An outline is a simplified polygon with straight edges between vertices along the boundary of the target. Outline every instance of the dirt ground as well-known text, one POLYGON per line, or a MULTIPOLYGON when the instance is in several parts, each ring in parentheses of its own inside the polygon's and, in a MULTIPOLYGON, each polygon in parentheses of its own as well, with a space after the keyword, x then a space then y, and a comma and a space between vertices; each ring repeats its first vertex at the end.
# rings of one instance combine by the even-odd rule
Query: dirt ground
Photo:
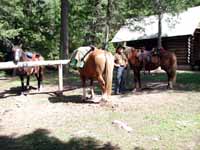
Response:
MULTIPOLYGON (((159 82, 153 83, 148 83, 148 86, 140 92, 133 93, 129 91, 122 95, 112 95, 110 101, 97 103, 91 100, 84 102, 81 101, 82 90, 78 87, 64 87, 67 89, 61 96, 48 92, 27 94, 26 96, 17 94, 16 89, 12 91, 12 84, 9 83, 11 79, 7 80, 2 78, 0 82, 1 85, 9 84, 3 90, 1 87, 0 104, 0 145, 5 149, 23 149, 23 145, 28 145, 28 149, 36 149, 29 140, 27 143, 27 136, 37 133, 44 130, 49 131, 42 134, 49 138, 54 138, 45 143, 48 145, 58 141, 66 146, 69 141, 74 138, 90 137, 102 143, 101 146, 102 149, 172 149, 200 149, 200 91, 195 91, 171 90, 166 90, 166 83, 159 82), (128 133, 122 125, 112 123, 116 120, 121 121, 131 128, 131 133, 128 133), (10 140, 15 140, 14 145, 10 140)), ((79 141, 80 147, 75 149, 86 149, 88 142, 84 143, 79 141)), ((54 85, 46 85, 43 90, 50 90, 58 88, 54 85)), ((38 149, 52 149, 46 146, 42 146, 38 149)), ((41 136, 32 137, 31 141, 36 139, 40 139, 41 136)), ((95 146, 90 149, 98 149, 95 146)), ((57 149, 63 149, 58 146, 57 149)), ((177 85, 180 87, 185 85, 177 85)), ((74 149, 72 147, 68 149, 74 149)))

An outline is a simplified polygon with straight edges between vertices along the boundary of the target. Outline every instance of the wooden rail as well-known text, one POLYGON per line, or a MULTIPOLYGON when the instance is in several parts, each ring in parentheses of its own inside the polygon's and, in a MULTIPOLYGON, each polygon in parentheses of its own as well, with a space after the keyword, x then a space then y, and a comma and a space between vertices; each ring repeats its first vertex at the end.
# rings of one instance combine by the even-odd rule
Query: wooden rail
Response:
POLYGON ((68 64, 70 60, 48 60, 46 61, 33 61, 19 62, 15 64, 13 61, 5 62, 0 62, 0 70, 7 69, 19 68, 24 67, 43 66, 59 65, 58 66, 58 70, 59 82, 59 86, 58 84, 59 91, 63 91, 63 65, 64 65, 68 64))

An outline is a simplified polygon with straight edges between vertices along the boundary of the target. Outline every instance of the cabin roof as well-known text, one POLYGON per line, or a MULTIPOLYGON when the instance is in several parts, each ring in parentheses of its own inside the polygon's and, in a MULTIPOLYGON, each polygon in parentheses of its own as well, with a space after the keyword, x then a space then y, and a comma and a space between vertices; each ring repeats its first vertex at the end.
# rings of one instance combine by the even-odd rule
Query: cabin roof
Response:
MULTIPOLYGON (((187 10, 175 15, 174 16, 168 13, 167 13, 163 15, 162 24, 162 37, 169 37, 178 36, 189 35, 193 35, 195 29, 200 28, 200 6, 196 6, 198 7, 194 7, 187 9, 187 10)), ((134 19, 128 19, 127 21, 129 25, 122 26, 119 31, 118 31, 114 37, 111 42, 117 42, 130 41, 148 39, 156 38, 157 37, 158 29, 158 20, 157 16, 151 16, 143 18, 139 21, 135 21, 134 19)))

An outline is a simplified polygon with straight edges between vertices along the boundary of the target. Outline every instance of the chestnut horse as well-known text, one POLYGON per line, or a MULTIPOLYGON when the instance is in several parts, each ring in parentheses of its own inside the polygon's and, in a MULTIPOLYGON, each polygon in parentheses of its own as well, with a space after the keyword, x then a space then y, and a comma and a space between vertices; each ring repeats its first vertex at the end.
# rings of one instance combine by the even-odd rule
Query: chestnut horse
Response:
POLYGON ((81 59, 84 63, 85 64, 80 66, 82 67, 78 67, 78 69, 80 74, 81 82, 82 80, 83 94, 82 99, 85 100, 86 98, 86 80, 90 79, 90 83, 91 97, 89 98, 94 98, 94 94, 93 81, 96 80, 97 80, 101 88, 102 92, 102 96, 101 100, 107 100, 110 95, 111 95, 112 89, 112 82, 114 63, 114 59, 113 55, 109 52, 101 49, 96 49, 98 48, 92 46, 90 47, 81 47, 77 49, 74 53, 74 59, 76 59, 76 62, 80 61, 81 59), (80 58, 80 53, 84 52, 82 51, 88 51, 83 54, 85 55, 80 58))
MULTIPOLYGON (((29 90, 30 87, 29 86, 30 75, 34 75, 33 74, 36 76, 38 83, 38 91, 42 90, 41 89, 41 85, 43 80, 44 67, 42 66, 36 66, 32 67, 25 67, 17 68, 16 71, 16 75, 20 76, 21 84, 22 95, 25 90, 29 90), (24 77, 28 78, 27 79, 26 86, 24 84, 24 77)), ((22 50, 21 45, 19 46, 14 46, 14 44, 12 50, 13 54, 14 60, 13 60, 16 65, 18 62, 33 61, 37 61, 44 60, 44 59, 39 53, 25 52, 22 50)))
POLYGON ((156 50, 156 54, 155 52, 150 52, 145 50, 142 52, 139 50, 132 47, 127 47, 126 52, 130 66, 134 73, 135 90, 137 90, 141 88, 141 85, 140 72, 142 69, 147 70, 152 70, 156 69, 160 66, 167 74, 168 79, 168 83, 167 88, 172 89, 173 87, 173 82, 174 84, 176 80, 176 76, 177 60, 176 55, 172 52, 165 50, 163 48, 159 50, 156 50))

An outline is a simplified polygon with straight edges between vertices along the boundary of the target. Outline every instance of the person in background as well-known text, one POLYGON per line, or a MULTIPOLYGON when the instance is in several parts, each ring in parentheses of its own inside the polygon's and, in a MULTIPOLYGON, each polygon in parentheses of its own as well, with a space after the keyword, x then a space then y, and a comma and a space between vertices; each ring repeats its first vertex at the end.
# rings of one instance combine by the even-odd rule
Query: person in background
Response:
POLYGON ((114 60, 115 64, 114 63, 116 70, 116 77, 115 86, 114 93, 117 95, 123 92, 125 89, 124 85, 125 81, 124 76, 125 70, 128 64, 128 61, 124 53, 125 48, 126 47, 118 46, 116 50, 116 52, 114 56, 114 60))

